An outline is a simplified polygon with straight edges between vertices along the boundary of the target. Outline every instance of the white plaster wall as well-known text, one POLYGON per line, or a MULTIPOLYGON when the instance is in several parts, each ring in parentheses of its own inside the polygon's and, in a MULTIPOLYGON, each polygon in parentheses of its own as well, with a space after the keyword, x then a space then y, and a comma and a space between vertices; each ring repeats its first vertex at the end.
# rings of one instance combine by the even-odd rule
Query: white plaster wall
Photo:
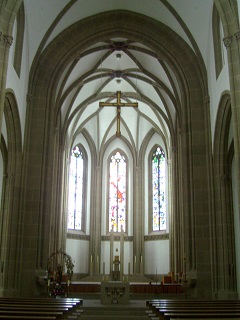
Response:
POLYGON ((145 274, 155 275, 162 274, 168 274, 169 270, 169 240, 160 240, 158 241, 146 241, 145 244, 145 274))
MULTIPOLYGON (((101 262, 100 269, 101 274, 103 274, 103 263, 105 263, 105 275, 110 274, 110 242, 108 241, 102 241, 101 246, 101 262)), ((123 273, 124 275, 128 275, 128 265, 130 262, 130 274, 134 273, 133 272, 133 243, 128 241, 129 242, 124 242, 124 262, 123 273)), ((120 244, 119 240, 114 242, 113 255, 118 255, 120 256, 120 244), (116 252, 116 249, 118 249, 118 252, 116 252)))
POLYGON ((74 264, 74 273, 88 273, 89 271, 89 242, 84 240, 67 239, 66 244, 66 253, 70 255, 74 264))

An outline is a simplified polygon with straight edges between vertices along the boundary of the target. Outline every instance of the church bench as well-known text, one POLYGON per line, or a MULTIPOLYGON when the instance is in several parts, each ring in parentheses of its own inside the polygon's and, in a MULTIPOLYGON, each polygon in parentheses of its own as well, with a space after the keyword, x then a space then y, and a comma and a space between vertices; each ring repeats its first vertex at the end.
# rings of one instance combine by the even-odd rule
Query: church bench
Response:
POLYGON ((221 312, 195 312, 191 311, 193 312, 172 312, 164 313, 164 316, 159 317, 159 319, 163 320, 182 319, 182 320, 189 319, 193 320, 196 319, 226 319, 240 319, 240 312, 236 313, 225 312, 219 311, 221 312))
POLYGON ((15 319, 24 320, 56 320, 56 318, 55 317, 41 316, 35 316, 33 315, 29 316, 23 315, 25 316, 15 315, 0 315, 0 319, 7 319, 12 320, 10 319, 15 320, 15 319))
POLYGON ((160 305, 167 304, 165 305, 174 304, 207 304, 205 303, 212 304, 221 304, 225 303, 227 304, 231 304, 235 305, 236 304, 240 304, 240 301, 238 300, 187 300, 169 299, 153 299, 149 300, 146 300, 146 306, 149 306, 153 304, 162 304, 160 305))
POLYGON ((75 310, 69 307, 54 306, 48 305, 43 305, 43 304, 36 306, 38 305, 29 305, 31 306, 23 305, 15 305, 17 304, 11 305, 12 304, 2 305, 0 303, 0 313, 1 315, 1 311, 7 310, 16 311, 26 311, 34 313, 39 311, 47 313, 51 312, 59 313, 59 312, 63 314, 62 318, 67 319, 71 317, 72 319, 76 318, 82 314, 82 310, 75 310))
POLYGON ((78 299, 53 299, 29 298, 0 298, 0 315, 12 316, 16 316, 16 315, 25 317, 26 316, 31 316, 45 317, 50 317, 57 320, 60 319, 69 319, 67 318, 76 319, 81 315, 81 311, 77 309, 82 304, 82 300, 78 299))
POLYGON ((63 299, 42 299, 36 298, 38 299, 33 298, 29 299, 15 298, 0 298, 0 306, 3 305, 9 304, 10 305, 19 305, 24 306, 22 305, 33 306, 48 306, 57 307, 55 306, 62 307, 75 309, 77 308, 83 304, 82 300, 72 300, 74 301, 63 299))
POLYGON ((210 300, 208 301, 196 300, 151 300, 153 301, 148 300, 146 304, 150 309, 154 311, 156 308, 163 307, 167 307, 165 308, 172 307, 179 307, 183 306, 185 307, 187 306, 196 308, 197 307, 204 307, 208 306, 212 307, 215 306, 219 307, 222 306, 226 307, 229 306, 230 308, 240 306, 240 301, 238 300, 210 300))
POLYGON ((240 302, 237 300, 215 300, 207 301, 185 300, 160 300, 157 304, 155 299, 154 302, 147 301, 150 312, 148 313, 149 317, 163 319, 170 319, 178 317, 181 318, 217 318, 215 317, 222 318, 227 316, 233 318, 240 317, 240 302))
POLYGON ((27 310, 11 310, 11 308, 7 309, 9 310, 1 310, 0 308, 0 315, 3 316, 31 316, 50 317, 54 317, 54 319, 59 320, 66 319, 64 318, 64 314, 63 312, 55 311, 51 310, 53 311, 32 311, 25 309, 27 310))

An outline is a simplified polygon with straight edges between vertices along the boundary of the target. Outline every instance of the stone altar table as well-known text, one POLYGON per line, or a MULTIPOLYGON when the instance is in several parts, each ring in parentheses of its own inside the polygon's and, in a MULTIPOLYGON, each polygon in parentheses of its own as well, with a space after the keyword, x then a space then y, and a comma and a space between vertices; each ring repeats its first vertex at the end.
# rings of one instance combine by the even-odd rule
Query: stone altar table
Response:
POLYGON ((107 282, 102 282, 101 285, 101 303, 104 304, 111 304, 116 303, 121 304, 125 304, 129 303, 130 289, 130 287, 129 282, 115 281, 111 281, 107 282))

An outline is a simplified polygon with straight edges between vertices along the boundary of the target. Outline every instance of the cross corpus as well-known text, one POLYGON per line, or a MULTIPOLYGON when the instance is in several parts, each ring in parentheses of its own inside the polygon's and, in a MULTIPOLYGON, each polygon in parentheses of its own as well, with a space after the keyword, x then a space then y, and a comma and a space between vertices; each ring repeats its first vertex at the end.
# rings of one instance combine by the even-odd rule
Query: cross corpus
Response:
POLYGON ((122 103, 121 100, 121 91, 117 91, 117 102, 115 103, 111 103, 101 102, 99 103, 99 107, 117 107, 117 128, 116 135, 117 137, 121 137, 120 124, 120 119, 121 107, 138 107, 138 103, 122 103))

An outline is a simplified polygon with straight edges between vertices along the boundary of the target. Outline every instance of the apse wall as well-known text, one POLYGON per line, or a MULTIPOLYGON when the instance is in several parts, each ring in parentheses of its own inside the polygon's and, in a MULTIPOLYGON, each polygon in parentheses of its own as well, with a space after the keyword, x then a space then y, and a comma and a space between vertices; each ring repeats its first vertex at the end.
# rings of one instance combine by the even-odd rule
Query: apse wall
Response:
POLYGON ((159 241, 145 241, 145 274, 148 275, 152 276, 154 279, 154 275, 156 275, 157 279, 157 280, 161 282, 161 277, 171 271, 169 268, 169 258, 170 260, 169 251, 169 240, 163 240, 159 241))

